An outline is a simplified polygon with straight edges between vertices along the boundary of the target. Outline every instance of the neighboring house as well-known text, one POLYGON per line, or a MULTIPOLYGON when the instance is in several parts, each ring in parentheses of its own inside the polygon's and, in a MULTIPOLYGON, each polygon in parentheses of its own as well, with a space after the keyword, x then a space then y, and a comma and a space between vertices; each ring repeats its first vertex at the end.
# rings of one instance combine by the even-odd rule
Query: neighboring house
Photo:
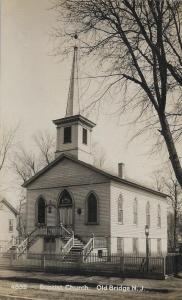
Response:
POLYGON ((16 227, 17 223, 17 219, 18 213, 16 209, 5 199, 1 199, 3 200, 0 200, 0 252, 6 251, 7 250, 11 247, 15 240, 18 235, 17 229, 16 227))
POLYGON ((149 250, 151 254, 159 255, 167 253, 167 202, 165 194, 131 181, 124 177, 124 167, 122 163, 118 164, 118 177, 93 166, 92 146, 91 137, 94 123, 80 114, 74 97, 76 85, 74 84, 75 52, 74 56, 66 114, 65 118, 53 121, 57 128, 57 144, 55 160, 22 185, 27 189, 26 216, 26 229, 29 236, 28 252, 45 253, 49 252, 58 254, 62 252, 86 251, 103 252, 125 254, 130 253, 135 254, 146 253, 146 244, 145 225, 149 226, 149 250))

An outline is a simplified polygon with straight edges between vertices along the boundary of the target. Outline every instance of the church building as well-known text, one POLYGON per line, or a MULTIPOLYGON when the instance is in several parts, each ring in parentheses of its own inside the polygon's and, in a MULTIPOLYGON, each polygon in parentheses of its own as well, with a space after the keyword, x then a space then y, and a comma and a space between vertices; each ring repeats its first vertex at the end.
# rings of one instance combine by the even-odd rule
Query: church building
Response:
POLYGON ((149 253, 157 255, 167 254, 167 195, 127 179, 124 173, 124 165, 119 163, 117 176, 98 168, 93 165, 92 146, 92 133, 96 124, 80 114, 76 90, 77 47, 75 46, 71 75, 66 115, 62 118, 53 121, 57 131, 57 142, 55 154, 55 160, 48 165, 22 185, 27 189, 26 216, 26 231, 29 236, 27 247, 29 253, 45 253, 66 254, 77 252, 87 255, 91 253, 113 253, 138 255, 146 253, 146 238, 148 241, 149 253))

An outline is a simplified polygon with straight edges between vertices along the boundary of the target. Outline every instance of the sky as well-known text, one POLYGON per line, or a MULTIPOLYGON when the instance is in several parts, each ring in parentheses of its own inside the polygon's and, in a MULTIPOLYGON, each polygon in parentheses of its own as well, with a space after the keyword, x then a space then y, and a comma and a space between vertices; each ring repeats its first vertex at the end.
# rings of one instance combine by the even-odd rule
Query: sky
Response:
MULTIPOLYGON (((56 17, 53 10, 50 10, 50 0, 1 0, 1 93, 0 110, 1 122, 10 128, 14 127, 19 124, 16 137, 16 141, 20 142, 31 149, 31 139, 33 134, 40 130, 48 129, 52 134, 56 134, 56 130, 51 120, 65 116, 72 59, 71 55, 64 59, 53 55, 53 40, 51 34, 53 27, 55 27, 56 17)), ((117 173, 117 162, 124 162, 127 176, 139 182, 149 184, 151 183, 151 176, 152 172, 161 167, 164 161, 160 153, 150 156, 151 145, 155 142, 152 138, 146 140, 145 136, 135 139, 132 143, 128 143, 133 134, 131 126, 121 126, 118 116, 109 114, 110 108, 107 104, 97 118, 97 125, 93 131, 93 141, 97 143, 101 148, 105 149, 106 157, 105 168, 117 173)), ((17 184, 14 173, 11 169, 6 168, 1 175, 1 183, 8 188, 2 193, 12 203, 18 201, 17 184)), ((94 114, 89 117, 95 121, 94 114)), ((113 103, 112 111, 116 110, 113 103)), ((86 92, 83 97, 87 97, 86 92)))

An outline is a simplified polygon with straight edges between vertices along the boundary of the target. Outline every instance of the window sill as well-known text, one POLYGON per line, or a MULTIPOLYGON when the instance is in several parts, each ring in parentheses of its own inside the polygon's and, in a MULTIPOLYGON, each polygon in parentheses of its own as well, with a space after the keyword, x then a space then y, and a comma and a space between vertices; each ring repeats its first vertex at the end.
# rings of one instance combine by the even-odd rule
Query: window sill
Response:
POLYGON ((92 223, 88 222, 84 224, 89 225, 99 225, 99 223, 98 222, 92 223))
POLYGON ((117 222, 118 225, 124 225, 124 223, 122 222, 117 222))

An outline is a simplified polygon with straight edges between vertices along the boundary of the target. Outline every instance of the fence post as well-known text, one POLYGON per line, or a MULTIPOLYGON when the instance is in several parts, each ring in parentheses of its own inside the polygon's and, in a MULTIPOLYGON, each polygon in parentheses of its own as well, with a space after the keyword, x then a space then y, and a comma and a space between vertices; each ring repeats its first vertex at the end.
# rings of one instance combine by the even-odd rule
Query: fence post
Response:
POLYGON ((45 269, 46 263, 46 259, 45 255, 42 255, 41 258, 41 269, 42 267, 44 271, 45 269))
POLYGON ((166 256, 164 256, 163 259, 163 272, 164 278, 166 274, 167 276, 166 271, 166 256))
POLYGON ((92 246, 94 250, 95 244, 94 233, 92 233, 92 246))
POLYGON ((46 265, 46 256, 44 254, 43 259, 43 268, 45 271, 46 265))
POLYGON ((178 273, 178 255, 175 255, 174 258, 174 275, 176 276, 178 273))
POLYGON ((121 273, 125 274, 124 273, 124 256, 121 256, 120 259, 120 269, 121 273))
POLYGON ((13 258, 14 254, 12 250, 10 253, 10 266, 14 265, 13 264, 13 258))

